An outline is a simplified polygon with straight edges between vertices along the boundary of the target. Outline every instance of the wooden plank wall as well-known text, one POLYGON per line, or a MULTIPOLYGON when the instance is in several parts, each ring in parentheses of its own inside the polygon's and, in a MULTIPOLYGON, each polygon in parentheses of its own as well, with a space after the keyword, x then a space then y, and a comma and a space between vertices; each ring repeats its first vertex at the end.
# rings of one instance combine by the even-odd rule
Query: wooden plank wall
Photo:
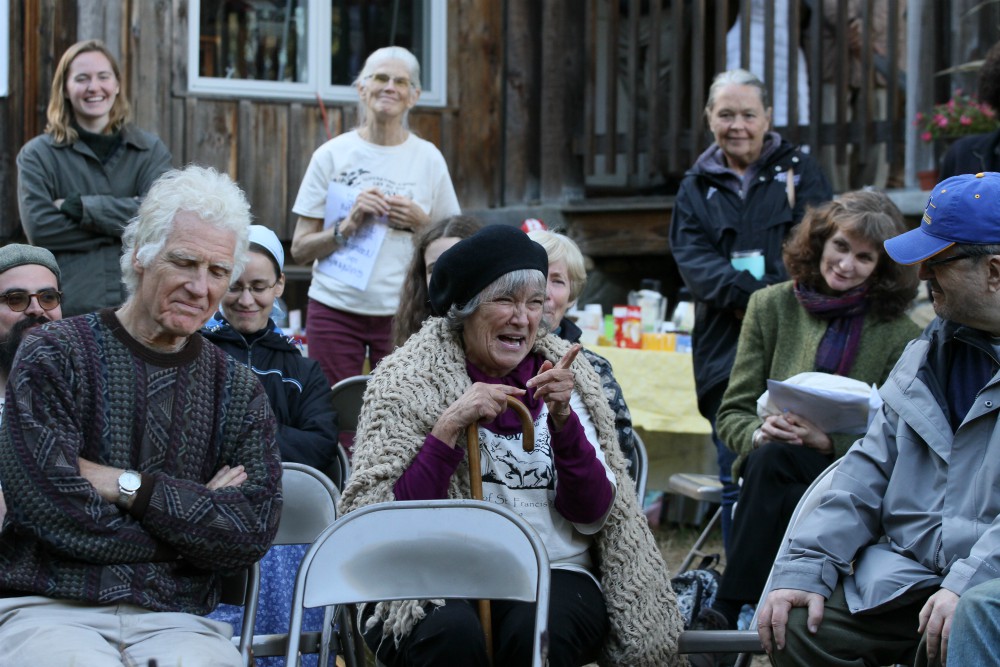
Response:
MULTIPOLYGON (((104 38, 123 65, 123 87, 132 104, 135 125, 158 134, 171 151, 175 167, 196 161, 228 172, 245 187, 257 219, 289 240, 295 223, 291 207, 312 152, 328 138, 354 126, 355 103, 326 103, 328 129, 315 101, 248 100, 190 95, 187 91, 188 0, 121 0, 118 4, 96 0, 12 0, 11 25, 24 28, 12 39, 12 54, 24 48, 24 67, 11 75, 12 95, 0 101, 0 122, 3 127, 0 200, 0 234, 10 235, 17 229, 14 156, 27 139, 42 131, 49 85, 56 60, 79 36, 104 38)), ((463 208, 469 210, 538 203, 582 193, 579 161, 572 146, 582 115, 584 43, 580 38, 585 16, 575 0, 531 1, 456 0, 448 2, 448 104, 442 108, 418 108, 411 114, 410 125, 417 134, 437 145, 445 156, 463 208)))
POLYGON ((74 3, 55 0, 10 0, 10 30, 9 95, 0 99, 0 243, 23 240, 17 210, 16 182, 16 155, 24 143, 44 130, 46 110, 53 73, 59 57, 66 48, 76 40, 77 9, 74 3))
MULTIPOLYGON (((185 0, 129 0, 128 54, 130 90, 145 91, 134 111, 137 125, 157 132, 173 152, 175 166, 193 162, 211 165, 234 176, 246 190, 257 220, 275 229, 282 238, 289 239, 296 223, 290 211, 311 153, 328 138, 318 103, 225 99, 187 94, 187 4, 185 0)), ((502 5, 488 0, 463 0, 449 4, 449 104, 443 108, 417 108, 410 116, 410 127, 420 136, 436 144, 447 159, 463 208, 482 208, 500 205, 500 139, 501 107, 502 5)), ((354 126, 356 112, 353 103, 326 103, 329 131, 334 135, 354 126)))

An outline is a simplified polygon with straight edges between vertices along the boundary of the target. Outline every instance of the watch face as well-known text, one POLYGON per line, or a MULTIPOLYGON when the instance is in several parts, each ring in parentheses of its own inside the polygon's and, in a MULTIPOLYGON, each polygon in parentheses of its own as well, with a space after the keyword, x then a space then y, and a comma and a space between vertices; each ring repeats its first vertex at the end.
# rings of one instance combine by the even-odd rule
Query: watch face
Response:
POLYGON ((129 493, 133 493, 137 491, 141 483, 141 477, 136 471, 126 471, 119 476, 119 485, 122 491, 129 493))

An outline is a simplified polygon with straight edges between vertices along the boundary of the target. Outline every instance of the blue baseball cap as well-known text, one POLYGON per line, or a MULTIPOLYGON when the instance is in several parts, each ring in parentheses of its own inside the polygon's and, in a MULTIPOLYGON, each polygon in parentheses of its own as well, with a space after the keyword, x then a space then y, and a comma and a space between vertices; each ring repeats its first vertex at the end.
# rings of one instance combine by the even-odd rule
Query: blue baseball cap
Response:
POLYGON ((941 182, 931 192, 920 225, 915 229, 885 241, 884 246, 889 256, 898 263, 906 265, 916 264, 924 261, 955 244, 1000 244, 1000 173, 994 172, 956 175, 941 182))

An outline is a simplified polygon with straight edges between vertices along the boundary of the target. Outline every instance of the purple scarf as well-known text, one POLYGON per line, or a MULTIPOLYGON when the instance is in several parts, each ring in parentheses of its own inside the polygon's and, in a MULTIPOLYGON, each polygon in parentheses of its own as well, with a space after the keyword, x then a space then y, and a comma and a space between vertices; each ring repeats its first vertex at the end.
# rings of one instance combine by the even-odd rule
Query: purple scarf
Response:
POLYGON ((868 285, 864 284, 835 296, 825 295, 796 281, 794 288, 795 295, 802 307, 810 314, 821 319, 829 320, 829 325, 818 347, 815 360, 815 370, 845 376, 851 370, 859 348, 864 320, 868 307, 868 285))

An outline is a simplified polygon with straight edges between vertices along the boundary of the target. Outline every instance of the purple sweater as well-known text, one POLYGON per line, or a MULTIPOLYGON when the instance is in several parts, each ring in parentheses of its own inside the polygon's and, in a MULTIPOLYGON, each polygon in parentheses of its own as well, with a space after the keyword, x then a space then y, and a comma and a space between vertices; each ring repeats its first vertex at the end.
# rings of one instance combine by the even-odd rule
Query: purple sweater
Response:
MULTIPOLYGON (((588 441, 583 426, 574 412, 561 430, 557 430, 549 415, 546 421, 550 436, 557 482, 555 505, 558 512, 569 521, 582 524, 592 523, 605 515, 614 497, 614 490, 606 475, 604 466, 597 457, 594 446, 588 441)), ((451 447, 428 433, 423 446, 409 467, 395 483, 394 492, 398 500, 442 499, 446 497, 449 481, 466 454, 461 448, 451 447)), ((466 368, 472 381, 513 386, 528 391, 521 399, 535 420, 540 415, 544 402, 534 397, 534 390, 525 386, 528 380, 535 376, 544 360, 540 355, 530 354, 509 375, 498 378, 488 376, 467 361, 466 368)), ((498 434, 520 433, 520 420, 515 412, 509 409, 492 422, 480 424, 483 428, 498 434)), ((545 436, 538 431, 536 441, 545 436)))

